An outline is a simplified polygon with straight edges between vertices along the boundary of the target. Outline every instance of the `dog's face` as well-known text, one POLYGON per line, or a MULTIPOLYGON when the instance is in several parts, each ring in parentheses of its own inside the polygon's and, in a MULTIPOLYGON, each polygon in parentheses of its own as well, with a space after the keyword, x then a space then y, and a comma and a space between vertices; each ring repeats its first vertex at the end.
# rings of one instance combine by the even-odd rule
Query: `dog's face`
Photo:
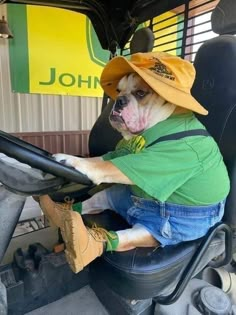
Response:
MULTIPOLYGON (((152 90, 136 73, 132 73, 128 75, 123 77, 118 84, 117 88, 118 94, 119 92, 117 99, 116 99, 109 117, 111 125, 116 129, 122 134, 124 138, 129 139, 134 135, 139 134, 152 126, 160 120, 160 113, 162 113, 161 116, 163 116, 163 111, 162 107, 166 107, 163 105, 167 102, 152 90)), ((171 114, 175 108, 173 104, 171 114)))

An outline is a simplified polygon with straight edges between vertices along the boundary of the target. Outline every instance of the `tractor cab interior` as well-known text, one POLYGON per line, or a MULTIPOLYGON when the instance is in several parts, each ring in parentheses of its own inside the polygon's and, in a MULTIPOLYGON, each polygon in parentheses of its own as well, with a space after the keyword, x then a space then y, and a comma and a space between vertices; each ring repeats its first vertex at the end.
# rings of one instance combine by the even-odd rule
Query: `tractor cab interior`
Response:
MULTIPOLYGON (((0 275, 11 274, 15 281, 5 281, 2 275, 0 284, 4 287, 0 296, 0 313, 8 308, 8 314, 23 314, 54 301, 69 293, 79 289, 88 283, 110 314, 196 314, 187 311, 181 313, 173 312, 177 306, 181 309, 180 304, 186 296, 186 288, 195 276, 199 277, 205 267, 217 268, 228 265, 235 273, 233 253, 235 253, 236 217, 235 179, 236 173, 236 147, 234 138, 236 125, 236 92, 235 88, 236 62, 236 26, 235 22, 236 6, 234 0, 221 0, 214 9, 211 18, 212 28, 218 36, 203 43, 197 52, 194 63, 196 70, 196 78, 192 91, 193 96, 209 111, 209 115, 199 118, 219 145, 227 167, 231 182, 231 189, 226 204, 225 215, 222 222, 211 228, 206 236, 201 239, 162 248, 138 248, 124 252, 106 252, 102 257, 97 259, 77 275, 72 274, 65 261, 63 252, 55 253, 44 248, 40 243, 32 244, 27 251, 19 249, 15 252, 12 264, 4 265, 0 268, 0 275), (7 303, 3 295, 7 294, 7 303)), ((3 132, 0 132, 0 152, 19 161, 19 165, 2 161, 0 162, 1 202, 4 206, 0 206, 0 262, 4 256, 24 205, 24 196, 41 195, 47 193, 57 202, 64 199, 64 187, 71 187, 71 196, 77 200, 85 200, 94 186, 87 177, 72 169, 53 160, 50 153, 3 132), (78 183, 82 187, 77 194, 78 183), (6 199, 8 207, 6 212, 6 199), (31 168, 24 166, 29 164, 31 168), (72 186, 76 187, 76 193, 72 186)), ((136 29, 136 24, 128 23, 127 11, 130 15, 129 19, 137 13, 140 22, 151 19, 155 16, 179 5, 185 1, 167 1, 164 7, 162 1, 149 1, 145 11, 145 1, 136 1, 133 10, 127 10, 126 15, 121 14, 123 2, 117 8, 118 15, 112 21, 101 20, 104 8, 95 2, 85 1, 90 9, 86 13, 95 24, 102 47, 109 48, 114 55, 115 45, 123 47, 136 29), (113 36, 114 27, 118 26, 123 15, 122 31, 119 36, 113 36), (104 36, 103 31, 105 22, 108 26, 104 36), (97 10, 98 14, 93 14, 97 10)), ((98 156, 113 149, 121 136, 109 126, 108 117, 112 104, 104 95, 106 103, 90 134, 89 147, 91 156, 98 156)), ((84 215, 83 219, 88 226, 96 225, 111 230, 127 229, 127 223, 110 209, 98 215, 84 215)), ((154 45, 153 31, 150 23, 150 27, 137 30, 130 43, 131 53, 142 51, 150 51, 154 45)), ((105 1, 97 1, 108 6, 108 12, 114 12, 116 7, 105 1)), ((205 303, 197 314, 207 314, 205 303)), ((189 10, 188 6, 191 1, 185 2, 185 10, 189 10)), ((218 314, 231 314, 233 307, 226 312, 218 314)), ((58 7, 67 1, 57 1, 58 7)), ((77 1, 68 1, 68 5, 72 5, 77 1)), ((217 292, 219 299, 223 297, 217 292)), ((131 6, 131 0, 126 3, 131 6)))

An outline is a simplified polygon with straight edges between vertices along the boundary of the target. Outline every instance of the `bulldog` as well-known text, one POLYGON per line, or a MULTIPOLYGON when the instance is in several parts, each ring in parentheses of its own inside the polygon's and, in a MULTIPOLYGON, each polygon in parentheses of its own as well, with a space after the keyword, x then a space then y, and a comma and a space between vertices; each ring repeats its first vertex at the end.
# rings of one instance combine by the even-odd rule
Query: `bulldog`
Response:
POLYGON ((105 68, 101 77, 101 83, 105 92, 115 100, 109 117, 111 125, 121 133, 124 138, 118 144, 115 150, 100 157, 90 158, 81 158, 64 154, 54 154, 56 161, 63 163, 86 175, 94 184, 109 183, 115 184, 93 195, 90 199, 73 205, 59 204, 46 195, 40 197, 40 206, 51 222, 60 228, 66 246, 65 253, 72 270, 76 273, 105 251, 124 251, 139 247, 153 247, 172 245, 202 237, 213 224, 220 221, 223 215, 225 198, 229 190, 229 182, 226 169, 216 143, 208 134, 193 136, 191 131, 205 130, 204 126, 198 121, 193 112, 206 115, 207 111, 193 98, 190 92, 195 73, 192 64, 178 57, 158 52, 132 55, 130 61, 123 57, 113 58, 105 68), (97 226, 90 228, 84 225, 81 214, 104 211, 106 209, 114 210, 129 223, 130 228, 118 231, 108 231, 97 226), (160 143, 160 139, 182 133, 187 133, 188 140, 166 141, 160 143), (217 188, 214 184, 216 180, 225 183, 217 188))

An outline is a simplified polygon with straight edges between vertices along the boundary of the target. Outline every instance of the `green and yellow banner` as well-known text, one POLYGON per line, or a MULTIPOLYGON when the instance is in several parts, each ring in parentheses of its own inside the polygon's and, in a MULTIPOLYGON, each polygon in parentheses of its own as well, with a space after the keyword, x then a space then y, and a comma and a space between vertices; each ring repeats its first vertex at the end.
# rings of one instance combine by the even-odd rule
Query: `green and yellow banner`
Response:
POLYGON ((99 82, 100 76, 103 68, 109 58, 109 52, 102 49, 91 23, 85 15, 67 10, 37 6, 8 4, 8 21, 14 36, 9 45, 12 90, 16 92, 25 93, 55 94, 68 95, 90 96, 95 97, 102 96, 103 92, 99 82))

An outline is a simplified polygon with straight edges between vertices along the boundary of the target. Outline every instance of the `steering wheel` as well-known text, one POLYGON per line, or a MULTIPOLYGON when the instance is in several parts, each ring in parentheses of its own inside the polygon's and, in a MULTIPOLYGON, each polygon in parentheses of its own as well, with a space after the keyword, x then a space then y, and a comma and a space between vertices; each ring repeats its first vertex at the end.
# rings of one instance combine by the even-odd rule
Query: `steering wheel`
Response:
MULTIPOLYGON (((49 183, 50 181, 50 187, 61 185, 65 183, 72 182, 90 186, 93 185, 90 179, 85 175, 79 172, 73 168, 67 166, 54 160, 52 154, 29 143, 22 140, 7 133, 0 130, 0 152, 5 154, 10 157, 14 158, 20 162, 30 165, 32 167, 55 176, 55 178, 50 178, 49 183)), ((15 190, 14 181, 11 180, 11 184, 9 186, 9 172, 6 173, 6 166, 0 168, 0 181, 10 189, 15 190)), ((24 186, 19 191, 25 191, 24 186)), ((16 169, 14 175, 18 175, 16 169)), ((22 177, 22 168, 20 171, 22 177)), ((32 187, 32 178, 30 183, 32 187)), ((26 193, 29 193, 28 189, 26 193)))

